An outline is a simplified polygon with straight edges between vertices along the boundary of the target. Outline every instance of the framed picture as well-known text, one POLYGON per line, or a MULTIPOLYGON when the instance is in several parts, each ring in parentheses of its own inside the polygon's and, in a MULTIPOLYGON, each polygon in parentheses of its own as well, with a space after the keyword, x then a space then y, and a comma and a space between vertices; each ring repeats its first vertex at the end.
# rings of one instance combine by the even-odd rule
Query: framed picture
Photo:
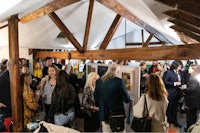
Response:
POLYGON ((78 68, 79 72, 83 72, 84 66, 84 64, 79 64, 79 70, 78 68))
POLYGON ((131 80, 130 76, 131 78, 130 73, 124 72, 122 72, 122 78, 125 84, 128 91, 131 91, 131 82, 130 84, 131 80))
POLYGON ((92 69, 91 65, 88 65, 88 63, 86 68, 88 69, 86 69, 87 73, 87 76, 92 70, 90 69, 92 69))
POLYGON ((138 67, 122 66, 121 67, 120 71, 121 73, 121 77, 119 78, 122 78, 126 86, 128 92, 131 98, 135 100, 133 101, 137 101, 138 100, 140 96, 139 87, 139 79, 140 81, 139 74, 139 69, 138 67))

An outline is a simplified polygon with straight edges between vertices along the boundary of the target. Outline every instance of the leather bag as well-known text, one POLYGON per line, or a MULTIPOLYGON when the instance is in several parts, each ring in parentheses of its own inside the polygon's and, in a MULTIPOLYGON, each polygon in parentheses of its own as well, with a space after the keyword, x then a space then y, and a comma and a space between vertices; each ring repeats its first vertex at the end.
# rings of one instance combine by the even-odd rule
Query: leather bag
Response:
POLYGON ((146 99, 146 97, 144 94, 144 104, 143 117, 141 118, 133 117, 132 123, 131 125, 131 129, 132 129, 136 132, 151 132, 151 125, 152 119, 153 118, 149 117, 149 113, 146 99))
POLYGON ((110 127, 112 131, 112 132, 116 132, 123 131, 125 126, 123 125, 125 125, 124 121, 125 117, 124 112, 112 112, 110 115, 109 124, 110 122, 110 127))

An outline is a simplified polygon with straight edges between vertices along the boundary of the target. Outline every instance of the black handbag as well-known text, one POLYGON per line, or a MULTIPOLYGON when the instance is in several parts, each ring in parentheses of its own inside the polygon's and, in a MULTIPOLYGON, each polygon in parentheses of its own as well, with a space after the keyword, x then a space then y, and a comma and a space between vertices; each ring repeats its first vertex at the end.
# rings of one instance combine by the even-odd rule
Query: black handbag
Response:
POLYGON ((132 129, 136 132, 151 132, 151 125, 152 119, 153 118, 149 117, 149 113, 146 99, 146 97, 144 94, 144 104, 143 117, 141 118, 133 117, 132 123, 131 125, 131 129, 132 129), (145 113, 146 112, 148 113, 145 113))
POLYGON ((109 124, 110 122, 110 127, 112 131, 112 132, 116 132, 123 131, 125 126, 123 125, 125 124, 124 121, 125 117, 124 112, 112 112, 111 114, 110 112, 109 124))

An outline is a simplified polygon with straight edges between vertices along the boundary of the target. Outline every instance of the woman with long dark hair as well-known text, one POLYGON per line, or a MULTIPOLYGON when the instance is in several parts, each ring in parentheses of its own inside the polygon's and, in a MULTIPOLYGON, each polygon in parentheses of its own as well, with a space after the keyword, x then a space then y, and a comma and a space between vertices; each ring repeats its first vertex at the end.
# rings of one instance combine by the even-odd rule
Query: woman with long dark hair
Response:
POLYGON ((73 107, 76 95, 74 87, 70 84, 69 85, 67 73, 65 71, 61 70, 58 74, 57 78, 56 79, 56 85, 52 95, 50 110, 49 115, 50 121, 51 123, 55 123, 57 125, 63 125, 71 127, 73 127, 73 124, 75 116, 74 107, 73 107))
POLYGON ((168 124, 166 118, 166 112, 168 104, 168 100, 167 99, 168 93, 162 80, 161 77, 156 74, 151 73, 149 77, 148 77, 144 94, 141 97, 138 103, 134 106, 133 111, 133 115, 136 117, 141 118, 143 114, 144 100, 144 95, 145 95, 147 101, 147 105, 149 113, 149 116, 152 117, 152 121, 151 130, 153 132, 167 132, 168 124))

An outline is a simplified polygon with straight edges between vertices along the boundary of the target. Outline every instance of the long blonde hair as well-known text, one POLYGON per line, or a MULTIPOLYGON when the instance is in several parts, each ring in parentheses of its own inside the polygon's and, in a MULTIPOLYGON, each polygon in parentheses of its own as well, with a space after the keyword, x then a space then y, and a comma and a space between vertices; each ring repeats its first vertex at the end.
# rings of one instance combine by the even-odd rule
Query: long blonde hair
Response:
POLYGON ((21 80, 20 78, 22 91, 24 93, 28 93, 28 91, 30 88, 30 82, 29 84, 30 81, 28 80, 31 80, 31 75, 27 73, 25 73, 21 75, 21 80))
POLYGON ((111 64, 113 65, 110 65, 107 71, 101 78, 102 81, 105 82, 117 76, 116 73, 119 68, 120 67, 116 64, 111 64))
POLYGON ((87 80, 85 86, 85 88, 88 87, 92 89, 93 91, 95 88, 96 87, 92 85, 92 82, 94 78, 97 80, 99 79, 99 75, 98 74, 94 72, 90 72, 88 75, 87 80))
POLYGON ((166 89, 162 79, 161 78, 161 77, 156 74, 150 74, 150 75, 147 80, 146 84, 145 93, 149 94, 149 95, 153 100, 157 100, 158 101, 163 100, 165 96, 168 96, 168 93, 166 89))

